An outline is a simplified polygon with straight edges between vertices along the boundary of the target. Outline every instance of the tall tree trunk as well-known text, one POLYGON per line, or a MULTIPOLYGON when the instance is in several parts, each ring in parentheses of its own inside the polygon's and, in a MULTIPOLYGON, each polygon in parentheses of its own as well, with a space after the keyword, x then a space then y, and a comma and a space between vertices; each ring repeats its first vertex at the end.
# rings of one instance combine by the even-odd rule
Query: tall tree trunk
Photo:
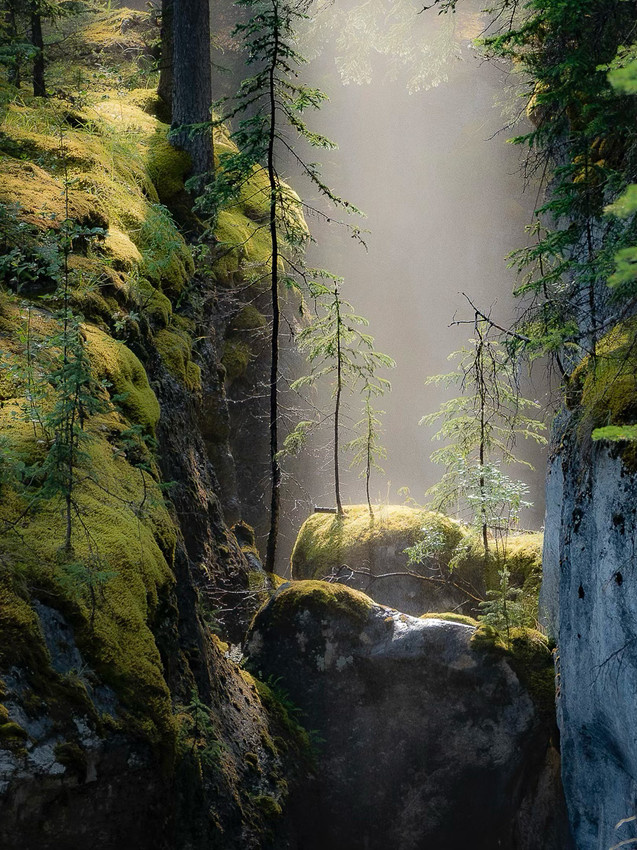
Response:
POLYGON ((340 486, 339 451, 339 441, 340 409, 342 389, 342 367, 341 334, 340 302, 337 289, 335 289, 336 307, 336 320, 337 350, 336 354, 337 362, 337 382, 334 423, 334 471, 335 493, 337 513, 340 517, 344 514, 341 501, 340 486))
POLYGON ((43 39, 41 15, 37 3, 31 3, 31 41, 37 51, 33 61, 33 92, 36 97, 46 97, 45 76, 44 43, 43 39))
POLYGON ((373 518, 373 512, 370 493, 370 485, 372 462, 372 414, 369 405, 369 398, 367 401, 367 442, 366 449, 367 453, 366 458, 366 468, 365 472, 366 486, 366 495, 369 512, 373 518))
POLYGON ((174 44, 173 39, 174 15, 174 0, 162 0, 161 15, 161 46, 160 75, 158 87, 158 93, 166 105, 172 117, 174 44))
POLYGON ((212 171, 214 162, 213 156, 211 120, 212 80, 210 17, 209 0, 173 0, 172 17, 173 70, 172 101, 172 127, 178 131, 174 139, 175 145, 191 154, 194 175, 202 175, 212 171), (192 131, 192 125, 206 125, 199 129, 192 131))
POLYGON ((480 430, 479 453, 480 476, 479 483, 481 503, 482 529, 482 540, 485 559, 485 565, 489 555, 488 521, 486 510, 486 500, 487 494, 485 470, 487 446, 486 441, 486 393, 484 367, 484 345, 480 335, 480 342, 477 349, 475 365, 476 371, 476 382, 478 389, 480 408, 480 430))
MULTIPOLYGON (((18 41, 18 30, 15 3, 11 2, 7 4, 6 21, 10 40, 15 43, 18 41)), ((21 83, 21 64, 19 55, 16 55, 12 63, 8 68, 8 79, 9 83, 19 88, 21 83)))
POLYGON ((267 543, 265 569, 269 572, 274 572, 280 510, 280 497, 281 471, 278 459, 278 369, 280 312, 278 286, 278 274, 279 250, 276 214, 277 208, 278 182, 274 162, 276 131, 276 106, 275 71, 278 60, 279 39, 278 8, 275 1, 274 6, 276 20, 274 31, 274 46, 269 72, 270 125, 269 130, 267 165, 270 195, 269 224, 271 244, 271 292, 272 314, 270 389, 270 453, 271 487, 270 525, 267 543))

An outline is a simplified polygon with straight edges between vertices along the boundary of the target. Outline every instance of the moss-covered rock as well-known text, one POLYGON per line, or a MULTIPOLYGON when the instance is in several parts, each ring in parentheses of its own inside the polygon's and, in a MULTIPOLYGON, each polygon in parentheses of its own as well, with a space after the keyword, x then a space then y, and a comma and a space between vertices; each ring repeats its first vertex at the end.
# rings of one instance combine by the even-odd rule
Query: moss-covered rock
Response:
POLYGON ((155 334, 154 340, 163 362, 169 373, 191 391, 195 392, 201 389, 201 368, 192 361, 192 341, 188 334, 175 328, 161 330, 155 334))
POLYGON ((475 616, 480 613, 479 602, 499 586, 499 571, 505 563, 511 575, 511 585, 522 589, 522 600, 528 625, 536 623, 541 571, 542 533, 513 533, 504 541, 492 541, 489 557, 485 560, 481 537, 467 527, 441 514, 404 506, 379 506, 370 517, 368 506, 347 506, 343 517, 327 513, 315 513, 301 527, 291 558, 292 577, 296 579, 314 578, 319 579, 331 578, 362 590, 378 601, 414 615, 451 609, 475 616), (437 541, 435 552, 418 564, 410 564, 405 550, 426 536, 437 541))
POLYGON ((225 370, 226 379, 230 382, 237 380, 245 376, 249 365, 253 357, 253 353, 249 342, 241 338, 235 336, 231 336, 225 340, 223 353, 221 362, 225 370))
MULTIPOLYGON (((328 577, 334 568, 346 564, 353 566, 368 557, 365 548, 384 549, 390 557, 400 558, 405 548, 414 544, 422 535, 422 528, 438 531, 444 538, 443 555, 449 558, 463 536, 460 525, 442 515, 401 505, 388 505, 376 506, 371 516, 366 505, 347 505, 343 518, 335 514, 317 512, 307 519, 301 528, 295 544, 291 560, 294 577, 298 579, 328 577)), ((404 564, 408 563, 405 555, 404 564)))
POLYGON ((541 718, 550 724, 555 719, 555 669, 552 649, 546 636, 533 628, 515 627, 511 628, 508 633, 499 632, 491 626, 483 623, 478 626, 471 640, 472 647, 477 651, 490 652, 505 657, 534 701, 541 718))
POLYGON ((320 581, 295 581, 281 585, 274 597, 268 612, 268 616, 276 627, 285 628, 295 628, 294 624, 308 614, 315 618, 340 616, 362 622, 366 619, 374 602, 362 593, 339 584, 320 581))
MULTIPOLYGON (((637 356, 634 342, 637 331, 637 319, 633 317, 616 324, 597 344, 595 356, 590 355, 583 359, 571 376, 567 390, 567 401, 570 407, 577 410, 577 433, 580 441, 588 442, 593 429, 611 426, 634 426, 637 422, 637 356)), ((626 463, 633 469, 637 467, 637 451, 633 440, 622 443, 620 451, 626 463)))
POLYGON ((431 612, 421 615, 420 619, 427 619, 440 620, 450 622, 456 622, 476 628, 479 626, 479 622, 474 618, 467 615, 460 614, 453 612, 444 612, 440 613, 431 612))
POLYGON ((345 514, 342 518, 334 514, 315 513, 301 527, 291 558, 292 577, 298 579, 334 577, 370 594, 378 601, 409 613, 419 614, 426 610, 445 610, 467 600, 453 588, 447 565, 464 534, 461 526, 443 515, 400 505, 376 506, 371 516, 367 506, 345 506, 345 514), (440 536, 441 546, 435 565, 431 559, 421 565, 410 565, 404 550, 422 538, 423 529, 440 536), (446 566, 441 574, 439 563, 446 566))
POLYGON ((185 190, 185 180, 192 167, 190 157, 186 152, 175 149, 169 142, 164 128, 158 129, 149 141, 146 167, 155 187, 161 203, 169 207, 180 201, 185 190))
POLYGON ((149 384, 145 369, 134 353, 124 344, 96 328, 86 325, 85 330, 89 351, 97 377, 108 382, 110 395, 117 395, 117 404, 133 424, 140 425, 149 433, 153 433, 159 420, 160 412, 159 402, 149 384))
MULTIPOLYGON (((44 461, 55 437, 44 433, 28 400, 25 322, 38 350, 38 405, 49 412, 55 399, 54 381, 49 381, 46 340, 58 332, 55 262, 28 291, 12 278, 0 292, 0 538, 0 744, 3 778, 0 794, 0 845, 11 850, 40 843, 127 846, 253 845, 277 830, 295 764, 308 743, 275 695, 255 684, 223 655, 231 648, 211 640, 203 623, 205 597, 217 598, 220 588, 243 607, 233 626, 238 634, 254 610, 254 597, 269 594, 273 581, 257 568, 255 552, 237 545, 225 527, 217 499, 216 482, 198 433, 202 384, 200 369, 192 360, 192 339, 197 337, 209 393, 223 405, 218 356, 212 335, 214 292, 210 279, 224 286, 264 288, 269 245, 257 222, 263 217, 263 175, 258 169, 245 187, 236 218, 255 239, 219 246, 198 280, 187 240, 198 227, 185 186, 190 160, 170 146, 161 103, 152 89, 130 89, 137 56, 148 56, 159 30, 147 13, 87 9, 62 23, 64 49, 90 67, 74 67, 71 88, 87 87, 71 106, 65 86, 71 72, 53 57, 62 48, 47 44, 47 80, 60 80, 60 98, 35 99, 1 84, 0 202, 9 206, 16 243, 2 233, 7 247, 22 249, 20 235, 54 255, 60 223, 68 216, 80 226, 101 229, 95 238, 76 239, 69 260, 70 305, 81 317, 81 329, 101 405, 99 412, 80 411, 81 447, 73 473, 71 546, 66 549, 63 499, 43 497, 44 461), (195 676, 209 718, 206 746, 193 730, 195 676), (160 462, 171 462, 172 506, 160 484, 160 462), (182 828, 177 841, 170 831, 176 820, 182 828), (11 803, 18 795, 26 801, 18 811, 11 803), (189 538, 184 546, 178 515, 189 538)), ((266 319, 247 303, 231 330, 247 348, 266 319)))

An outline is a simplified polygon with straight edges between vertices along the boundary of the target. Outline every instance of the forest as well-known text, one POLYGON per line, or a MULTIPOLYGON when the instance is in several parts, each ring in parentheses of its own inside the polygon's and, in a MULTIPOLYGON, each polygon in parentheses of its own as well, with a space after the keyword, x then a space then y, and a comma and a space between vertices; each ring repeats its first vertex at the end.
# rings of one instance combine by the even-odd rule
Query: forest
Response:
POLYGON ((637 845, 637 578, 637 11, 631 0, 483 0, 130 0, 0 0, 0 850, 614 850, 637 845))

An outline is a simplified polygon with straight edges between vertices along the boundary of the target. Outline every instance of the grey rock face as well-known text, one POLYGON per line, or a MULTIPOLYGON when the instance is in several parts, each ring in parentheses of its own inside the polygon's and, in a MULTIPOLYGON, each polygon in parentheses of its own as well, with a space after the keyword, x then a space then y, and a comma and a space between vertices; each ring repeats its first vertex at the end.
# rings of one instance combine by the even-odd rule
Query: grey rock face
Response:
POLYGON ((634 821, 614 830, 617 822, 635 813, 637 791, 637 577, 635 569, 637 477, 625 467, 617 451, 595 443, 583 449, 574 439, 563 444, 560 454, 550 467, 547 491, 546 546, 544 556, 545 575, 541 608, 559 646, 558 720, 561 732, 564 787, 578 850, 604 850, 637 834, 634 821))
POLYGON ((315 788, 298 813, 303 850, 342 848, 418 850, 493 850, 499 848, 534 850, 564 850, 571 846, 559 788, 559 758, 549 745, 549 732, 515 673, 502 656, 472 647, 473 627, 433 619, 419 620, 375 604, 361 594, 340 586, 311 581, 284 585, 256 617, 246 644, 250 666, 261 676, 272 677, 304 714, 303 723, 319 735, 315 788))

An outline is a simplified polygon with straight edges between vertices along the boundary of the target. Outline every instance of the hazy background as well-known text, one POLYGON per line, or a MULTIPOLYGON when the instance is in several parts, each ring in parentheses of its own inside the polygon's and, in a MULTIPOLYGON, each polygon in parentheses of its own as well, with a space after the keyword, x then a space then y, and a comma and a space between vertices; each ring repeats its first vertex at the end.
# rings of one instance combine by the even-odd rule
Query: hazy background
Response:
MULTIPOLYGON (((309 124, 338 142, 338 151, 308 153, 320 161, 327 184, 368 214, 360 223, 366 230, 367 252, 343 230, 308 214, 308 223, 318 243, 310 251, 310 262, 344 277, 343 295, 367 318, 378 349, 393 356, 399 365, 389 374, 394 390, 380 401, 389 458, 373 479, 372 492, 382 501, 402 501, 396 491, 406 486, 418 502, 443 471, 429 461, 434 429, 417 425, 422 415, 436 410, 446 396, 440 388, 424 386, 427 376, 452 370, 447 357, 471 336, 470 325, 450 326, 453 319, 472 319, 472 312, 460 294, 462 290, 503 325, 515 316, 514 273, 506 268, 505 256, 525 242, 524 230, 537 203, 537 186, 525 186, 521 171, 522 150, 505 140, 524 131, 524 125, 503 129, 520 107, 507 67, 483 62, 471 42, 484 27, 479 2, 466 0, 458 17, 438 16, 433 10, 417 15, 418 5, 336 0, 308 27, 301 49, 314 56, 303 72, 303 80, 328 92, 330 99, 319 112, 306 115, 309 124)), ((299 486, 289 479, 284 508, 291 524, 285 526, 281 552, 289 553, 296 531, 314 504, 333 505, 329 457, 302 457, 289 467, 299 486)), ((520 446, 520 453, 533 460, 537 470, 511 469, 509 473, 528 482, 535 508, 524 517, 526 527, 539 527, 543 520, 543 455, 535 446, 520 446)), ((218 90, 232 91, 242 74, 240 56, 228 50, 228 26, 235 12, 227 5, 218 23, 220 45, 214 59, 231 73, 216 72, 218 90)), ((344 502, 364 502, 364 485, 344 455, 344 502)), ((325 206, 291 165, 282 161, 279 169, 305 200, 325 206)), ((544 387, 529 385, 526 393, 545 404, 544 387)), ((359 399, 350 400, 350 422, 359 418, 359 399)), ((314 446, 330 442, 327 430, 314 446)))

